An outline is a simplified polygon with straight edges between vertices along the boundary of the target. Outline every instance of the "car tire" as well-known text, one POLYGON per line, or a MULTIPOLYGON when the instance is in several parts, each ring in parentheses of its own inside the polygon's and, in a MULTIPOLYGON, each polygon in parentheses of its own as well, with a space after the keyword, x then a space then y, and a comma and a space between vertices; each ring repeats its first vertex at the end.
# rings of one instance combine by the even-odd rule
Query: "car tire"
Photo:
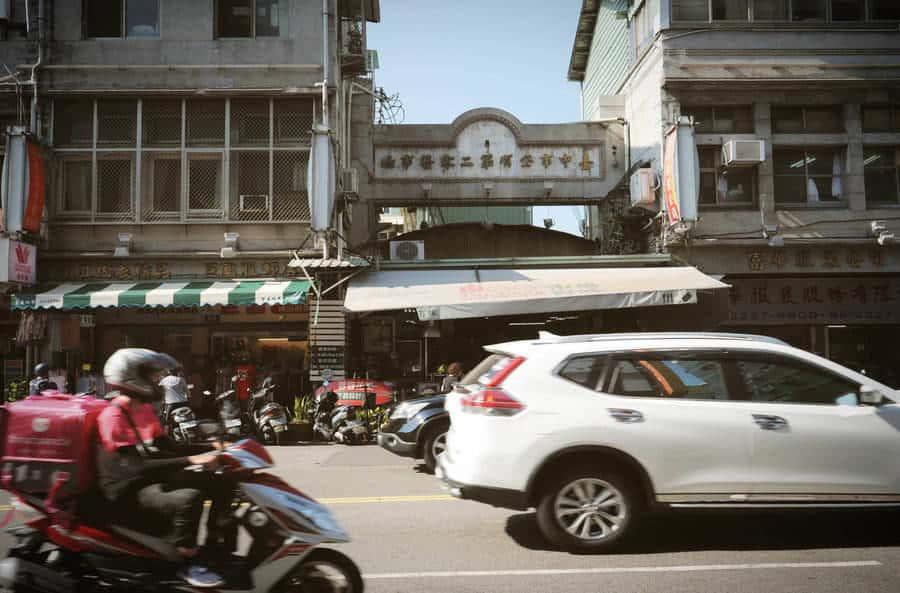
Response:
POLYGON ((446 437, 449 430, 449 423, 442 422, 428 428, 422 441, 422 448, 424 463, 428 472, 433 474, 435 470, 437 462, 437 454, 446 447, 446 437))
POLYGON ((611 551, 633 531, 639 515, 640 498, 636 487, 620 473, 612 469, 582 466, 568 469, 554 476, 543 491, 537 509, 537 520, 540 531, 549 542, 562 549, 582 553, 589 552, 597 553, 611 551))

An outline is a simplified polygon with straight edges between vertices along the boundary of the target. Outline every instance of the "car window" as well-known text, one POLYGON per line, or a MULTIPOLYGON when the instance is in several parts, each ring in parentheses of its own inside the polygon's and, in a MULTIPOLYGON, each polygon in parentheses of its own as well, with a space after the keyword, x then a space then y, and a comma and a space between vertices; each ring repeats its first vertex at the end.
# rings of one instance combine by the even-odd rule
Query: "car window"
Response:
POLYGON ((478 383, 480 378, 490 371, 491 369, 497 362, 507 358, 506 356, 499 354, 490 354, 474 367, 461 379, 460 384, 467 385, 478 383))
POLYGON ((592 390, 597 388, 601 372, 605 361, 605 357, 593 355, 589 356, 581 356, 573 358, 567 361, 558 373, 560 377, 574 382, 592 390))
POLYGON ((615 359, 609 373, 608 392, 615 395, 638 397, 655 397, 712 400, 729 400, 724 363, 712 358, 636 357, 615 359))
POLYGON ((754 401, 811 404, 856 405, 859 385, 823 369, 799 362, 792 361, 750 360, 739 360, 737 363, 744 380, 750 400, 754 401))

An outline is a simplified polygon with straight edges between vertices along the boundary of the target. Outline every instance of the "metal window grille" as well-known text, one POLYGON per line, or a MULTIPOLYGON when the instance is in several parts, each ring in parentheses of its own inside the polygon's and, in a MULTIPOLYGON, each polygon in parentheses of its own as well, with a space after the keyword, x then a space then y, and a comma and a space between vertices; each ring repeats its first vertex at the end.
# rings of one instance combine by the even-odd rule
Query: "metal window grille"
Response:
POLYGON ((61 189, 59 209, 64 213, 71 216, 89 216, 91 212, 92 180, 92 162, 90 158, 83 159, 64 159, 57 164, 59 175, 59 185, 61 189))
POLYGON ((54 107, 54 145, 65 147, 90 147, 93 143, 93 101, 88 99, 84 100, 56 100, 54 107))
POLYGON ((232 146, 251 147, 269 147, 270 112, 270 102, 266 99, 251 99, 249 100, 231 100, 231 132, 230 141, 232 146))
POLYGON ((273 170, 273 219, 279 221, 308 221, 310 216, 306 186, 306 178, 309 153, 305 151, 276 151, 274 155, 273 170))
POLYGON ((133 157, 117 155, 111 156, 98 157, 97 162, 96 192, 97 196, 97 215, 105 219, 126 221, 132 218, 134 163, 133 157))
POLYGON ((224 146, 225 138, 225 100, 187 100, 187 146, 224 146))
POLYGON ((222 206, 223 178, 223 163, 221 154, 210 154, 200 153, 188 155, 188 217, 195 219, 219 219, 223 217, 222 206))
POLYGON ((181 155, 177 153, 146 153, 142 162, 142 219, 149 222, 178 219, 181 211, 181 189, 182 185, 181 172, 181 155))
POLYGON ((105 146, 128 145, 129 147, 136 142, 137 102, 132 100, 102 100, 97 102, 97 116, 98 120, 97 133, 97 144, 105 146))
POLYGON ((311 99, 276 99, 273 106, 274 118, 274 141, 277 146, 292 145, 310 145, 311 131, 315 121, 315 101, 311 99))
POLYGON ((181 130, 182 104, 181 100, 144 100, 142 118, 142 145, 148 147, 168 147, 181 146, 181 130))
POLYGON ((271 200, 269 194, 269 151, 256 151, 254 152, 233 152, 231 156, 231 186, 230 219, 237 221, 266 221, 270 219, 271 200))

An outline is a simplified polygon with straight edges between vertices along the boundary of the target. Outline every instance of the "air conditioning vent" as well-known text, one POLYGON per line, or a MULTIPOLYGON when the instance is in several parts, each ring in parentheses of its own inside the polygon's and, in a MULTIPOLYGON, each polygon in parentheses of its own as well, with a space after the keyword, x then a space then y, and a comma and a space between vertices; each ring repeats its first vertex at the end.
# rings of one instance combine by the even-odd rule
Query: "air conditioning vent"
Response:
POLYGON ((342 191, 346 194, 351 194, 358 195, 359 189, 358 171, 354 168, 346 168, 341 170, 341 175, 340 179, 342 191))
POLYGON ((730 167, 751 166, 755 166, 761 163, 765 160, 765 141, 761 140, 730 140, 723 145, 722 152, 723 161, 724 165, 730 167))
POLYGON ((656 191, 659 187, 658 177, 654 168, 640 168, 630 177, 630 192, 632 205, 652 205, 656 203, 656 191))
POLYGON ((394 260, 402 261, 425 260, 425 248, 424 241, 390 241, 390 259, 394 260))
POLYGON ((268 212, 269 208, 269 195, 259 194, 261 195, 240 195, 240 211, 243 213, 253 213, 268 212))

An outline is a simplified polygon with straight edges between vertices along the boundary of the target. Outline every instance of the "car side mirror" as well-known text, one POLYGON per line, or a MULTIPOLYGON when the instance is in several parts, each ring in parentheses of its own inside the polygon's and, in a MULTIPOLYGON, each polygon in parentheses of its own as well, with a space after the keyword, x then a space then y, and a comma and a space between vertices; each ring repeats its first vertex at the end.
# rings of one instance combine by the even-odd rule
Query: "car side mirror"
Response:
POLYGON ((878 406, 882 404, 885 395, 880 391, 868 385, 864 385, 860 387, 859 394, 860 402, 864 405, 878 406))

